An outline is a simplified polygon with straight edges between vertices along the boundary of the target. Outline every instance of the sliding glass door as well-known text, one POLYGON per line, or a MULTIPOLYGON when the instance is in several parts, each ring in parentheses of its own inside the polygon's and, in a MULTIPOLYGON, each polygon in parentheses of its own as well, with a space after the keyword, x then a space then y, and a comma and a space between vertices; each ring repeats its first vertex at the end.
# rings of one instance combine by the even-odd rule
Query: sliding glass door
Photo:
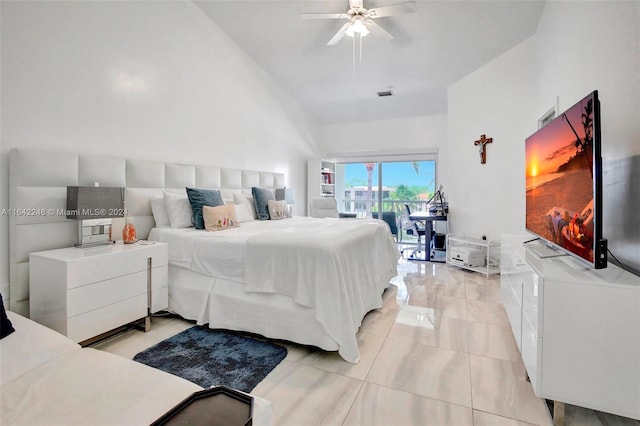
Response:
POLYGON ((391 224, 395 220, 400 238, 402 238, 400 226, 400 222, 405 204, 413 211, 426 209, 426 203, 431 197, 435 191, 436 173, 436 160, 418 160, 416 161, 386 161, 341 163, 336 165, 336 195, 340 212, 352 214, 359 218, 381 217, 391 224), (377 214, 382 211, 382 215, 377 214))
POLYGON ((354 214, 359 218, 372 217, 371 213, 376 207, 378 195, 378 184, 379 180, 378 175, 379 167, 378 163, 346 163, 337 165, 336 177, 338 187, 336 193, 338 200, 338 207, 340 212, 354 214))
POLYGON ((436 178, 435 161, 390 162, 381 162, 382 174, 381 184, 384 188, 388 188, 387 192, 382 194, 387 196, 382 199, 382 211, 394 211, 399 214, 402 210, 405 204, 408 204, 411 210, 422 210, 425 206, 425 202, 429 200, 435 191, 435 182, 436 178))

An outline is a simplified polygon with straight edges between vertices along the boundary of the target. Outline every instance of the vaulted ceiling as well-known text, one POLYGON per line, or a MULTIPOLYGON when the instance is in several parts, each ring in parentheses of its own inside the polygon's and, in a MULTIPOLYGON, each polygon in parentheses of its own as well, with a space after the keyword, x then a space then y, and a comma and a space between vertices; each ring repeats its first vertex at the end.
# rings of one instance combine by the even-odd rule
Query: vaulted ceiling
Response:
MULTIPOLYGON (((362 49, 354 48, 353 38, 345 37, 335 46, 325 45, 347 20, 302 20, 301 13, 343 13, 350 7, 348 1, 276 0, 238 1, 207 0, 193 2, 285 90, 322 123, 349 122, 447 113, 447 87, 526 39, 535 33, 545 1, 502 0, 444 1, 418 0, 416 13, 379 18, 375 21, 395 37, 390 41, 374 28, 362 41, 362 49), (377 91, 393 91, 393 97, 378 97, 377 91)), ((405 0, 363 0, 366 9, 400 3, 405 0)))

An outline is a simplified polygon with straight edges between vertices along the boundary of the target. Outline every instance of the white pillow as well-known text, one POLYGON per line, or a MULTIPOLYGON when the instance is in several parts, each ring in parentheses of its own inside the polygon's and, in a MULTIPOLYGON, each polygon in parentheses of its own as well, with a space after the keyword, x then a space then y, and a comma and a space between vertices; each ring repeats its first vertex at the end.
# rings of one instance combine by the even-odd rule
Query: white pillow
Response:
POLYGON ((169 219, 171 228, 185 228, 194 226, 192 222, 192 208, 186 193, 184 196, 171 193, 163 190, 165 206, 169 219))
POLYGON ((163 197, 157 197, 149 200, 156 227, 165 227, 170 226, 170 220, 165 206, 165 202, 163 197))
POLYGON ((234 204, 236 213, 236 218, 239 223, 249 222, 255 220, 252 214, 251 207, 246 204, 234 204))
POLYGON ((254 219, 257 219, 257 214, 254 200, 251 195, 247 195, 240 193, 233 193, 234 203, 239 204, 247 205, 254 219))

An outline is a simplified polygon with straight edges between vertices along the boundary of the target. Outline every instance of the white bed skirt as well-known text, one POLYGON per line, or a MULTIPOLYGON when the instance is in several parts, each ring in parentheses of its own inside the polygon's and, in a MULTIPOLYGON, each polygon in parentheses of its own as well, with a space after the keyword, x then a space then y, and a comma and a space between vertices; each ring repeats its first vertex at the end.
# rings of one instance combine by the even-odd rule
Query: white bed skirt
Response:
MULTIPOLYGON (((208 324, 209 328, 218 328, 255 333, 269 338, 291 341, 299 344, 315 346, 327 351, 346 351, 358 353, 356 336, 344 342, 338 342, 329 336, 320 323, 316 320, 312 309, 298 304, 289 297, 277 294, 246 293, 239 283, 209 276, 177 266, 169 265, 169 310, 200 325, 208 324)), ((382 306, 382 294, 395 274, 391 272, 386 276, 380 277, 377 284, 380 291, 366 295, 367 300, 363 301, 365 308, 357 328, 366 313, 382 306)))

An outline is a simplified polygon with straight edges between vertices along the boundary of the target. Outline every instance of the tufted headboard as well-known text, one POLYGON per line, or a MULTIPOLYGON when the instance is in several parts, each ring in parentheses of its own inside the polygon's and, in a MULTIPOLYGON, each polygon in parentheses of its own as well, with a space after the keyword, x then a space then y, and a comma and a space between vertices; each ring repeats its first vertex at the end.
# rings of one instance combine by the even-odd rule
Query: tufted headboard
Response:
MULTIPOLYGON (((10 273, 9 296, 9 310, 29 317, 29 254, 33 252, 72 246, 77 242, 76 221, 65 218, 66 186, 93 186, 97 181, 101 187, 125 187, 125 205, 130 221, 135 225, 139 238, 146 238, 154 223, 149 202, 149 198, 162 197, 162 190, 184 194, 185 187, 220 189, 225 202, 232 201, 234 192, 250 194, 253 186, 271 189, 285 187, 285 176, 281 173, 255 171, 132 159, 121 157, 21 149, 13 149, 10 153, 9 206, 12 213, 9 219, 9 263, 10 273)), ((123 219, 114 219, 114 236, 119 237, 123 219)))

